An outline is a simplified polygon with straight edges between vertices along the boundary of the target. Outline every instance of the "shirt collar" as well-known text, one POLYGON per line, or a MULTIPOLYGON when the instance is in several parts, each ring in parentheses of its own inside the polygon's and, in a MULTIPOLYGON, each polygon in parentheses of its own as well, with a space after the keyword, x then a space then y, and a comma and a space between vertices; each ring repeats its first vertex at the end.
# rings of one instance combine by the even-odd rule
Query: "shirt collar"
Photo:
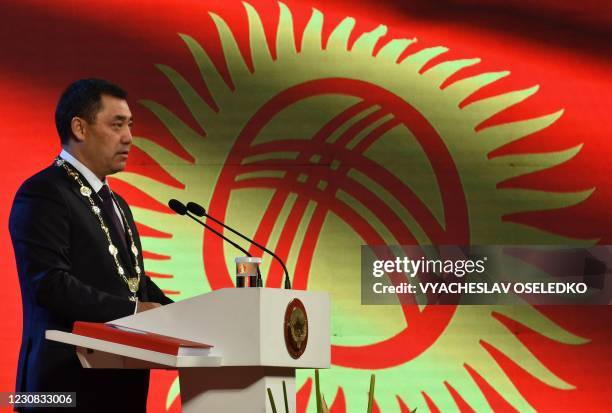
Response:
POLYGON ((93 172, 79 161, 72 155, 63 148, 59 156, 63 159, 68 162, 76 169, 80 172, 87 181, 92 188, 97 194, 104 184, 108 185, 106 178, 103 183, 93 172))

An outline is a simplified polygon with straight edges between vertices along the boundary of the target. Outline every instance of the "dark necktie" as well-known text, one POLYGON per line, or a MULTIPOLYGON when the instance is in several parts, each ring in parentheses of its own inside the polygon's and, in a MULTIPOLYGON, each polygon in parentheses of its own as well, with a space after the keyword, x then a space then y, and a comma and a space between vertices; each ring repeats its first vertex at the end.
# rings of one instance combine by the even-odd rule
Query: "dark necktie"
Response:
POLYGON ((114 227, 121 240, 123 247, 127 248, 127 243, 125 237, 125 231, 121 222, 115 210, 114 206, 114 202, 108 185, 104 184, 101 189, 97 193, 102 200, 102 208, 107 216, 110 220, 109 226, 114 227))

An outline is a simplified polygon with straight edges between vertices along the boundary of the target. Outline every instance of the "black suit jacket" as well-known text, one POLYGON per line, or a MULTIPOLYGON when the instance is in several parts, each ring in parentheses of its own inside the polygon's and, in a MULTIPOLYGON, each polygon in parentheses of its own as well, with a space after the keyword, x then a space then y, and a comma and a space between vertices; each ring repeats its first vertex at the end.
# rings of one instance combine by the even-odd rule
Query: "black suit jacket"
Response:
MULTIPOLYGON (((129 300, 130 290, 117 273, 116 265, 108 250, 108 242, 88 201, 79 191, 79 186, 62 168, 52 165, 25 181, 16 193, 9 220, 9 227, 13 244, 21 290, 23 310, 23 329, 17 376, 16 391, 76 391, 77 409, 84 411, 103 411, 116 410, 116 403, 125 411, 145 411, 148 383, 148 370, 98 370, 81 368, 73 346, 45 340, 45 330, 59 330, 71 332, 74 321, 105 322, 133 314, 136 304, 129 300)), ((166 304, 173 302, 144 274, 139 282, 138 299, 166 304)), ((128 276, 136 276, 130 256, 116 231, 111 231, 113 242, 119 250, 119 259, 128 276)), ((138 235, 130 209, 124 200, 116 196, 134 235, 137 246, 142 251, 138 235)), ((142 254, 138 255, 139 266, 143 269, 142 254)), ((95 194, 91 197, 100 206, 100 202, 95 194)), ((103 216, 108 226, 111 220, 103 216)))

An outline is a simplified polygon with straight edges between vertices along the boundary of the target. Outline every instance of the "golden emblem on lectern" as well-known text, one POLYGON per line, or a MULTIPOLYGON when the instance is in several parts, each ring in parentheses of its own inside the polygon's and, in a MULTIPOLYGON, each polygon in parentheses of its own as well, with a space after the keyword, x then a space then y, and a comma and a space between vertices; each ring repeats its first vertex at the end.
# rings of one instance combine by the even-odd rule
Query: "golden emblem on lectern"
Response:
POLYGON ((308 318, 304 304, 299 299, 295 298, 289 303, 286 309, 284 321, 284 327, 285 343, 288 351, 292 358, 297 359, 303 354, 306 348, 308 339, 308 318))

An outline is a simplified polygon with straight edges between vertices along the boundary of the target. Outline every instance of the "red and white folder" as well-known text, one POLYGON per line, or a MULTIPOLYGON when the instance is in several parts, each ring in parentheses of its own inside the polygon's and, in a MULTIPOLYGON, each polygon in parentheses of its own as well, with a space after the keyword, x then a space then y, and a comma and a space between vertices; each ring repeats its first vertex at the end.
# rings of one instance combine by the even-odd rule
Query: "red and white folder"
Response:
POLYGON ((210 354, 211 345, 158 334, 132 328, 119 326, 111 323, 98 323, 78 321, 74 323, 72 334, 88 337, 105 341, 176 356, 203 356, 210 354))

